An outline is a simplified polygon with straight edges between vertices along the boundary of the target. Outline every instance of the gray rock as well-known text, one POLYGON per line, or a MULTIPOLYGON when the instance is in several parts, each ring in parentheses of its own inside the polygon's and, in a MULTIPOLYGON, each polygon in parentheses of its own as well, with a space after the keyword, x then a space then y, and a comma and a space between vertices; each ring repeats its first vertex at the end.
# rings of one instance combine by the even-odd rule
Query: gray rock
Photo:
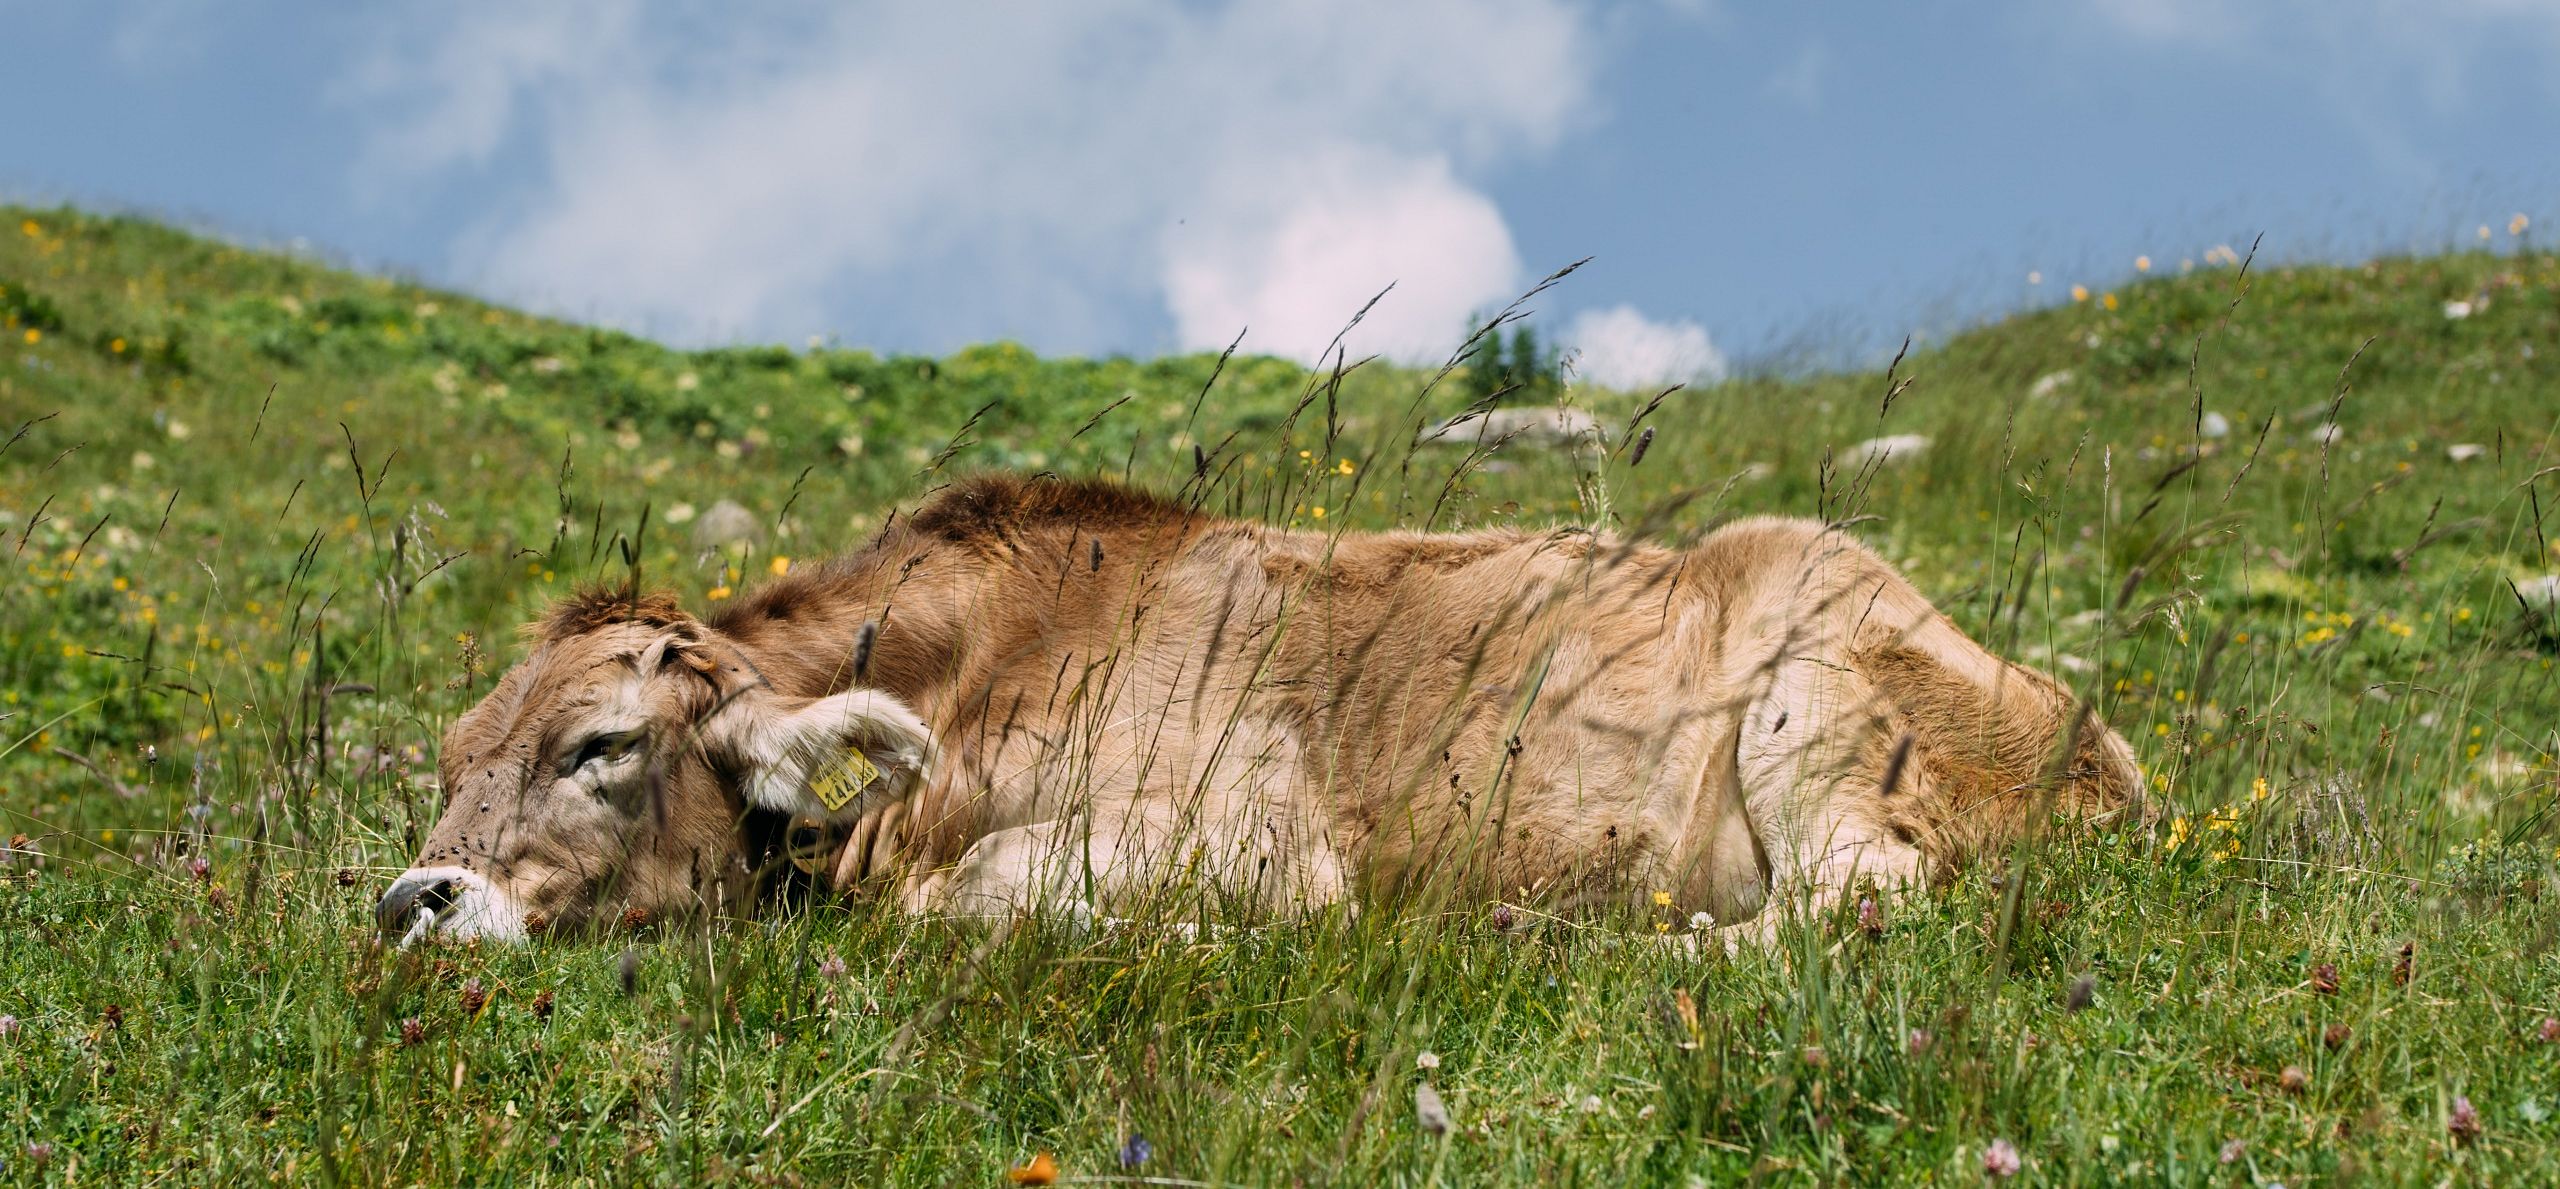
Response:
POLYGON ((723 498, 699 515, 692 529, 692 541, 697 550, 715 550, 741 544, 753 544, 762 538, 762 525, 756 516, 742 505, 723 498))
POLYGON ((1900 434, 1868 439, 1848 448, 1843 455, 1843 461, 1851 468, 1862 468, 1872 463, 1892 463, 1912 461, 1920 456, 1930 446, 1930 438, 1920 434, 1900 434))
POLYGON ((1605 433, 1595 416, 1583 410, 1558 407, 1508 407, 1491 409, 1476 417, 1459 416, 1423 432, 1420 442, 1462 445, 1491 444, 1508 440, 1540 445, 1573 445, 1605 442, 1605 433))

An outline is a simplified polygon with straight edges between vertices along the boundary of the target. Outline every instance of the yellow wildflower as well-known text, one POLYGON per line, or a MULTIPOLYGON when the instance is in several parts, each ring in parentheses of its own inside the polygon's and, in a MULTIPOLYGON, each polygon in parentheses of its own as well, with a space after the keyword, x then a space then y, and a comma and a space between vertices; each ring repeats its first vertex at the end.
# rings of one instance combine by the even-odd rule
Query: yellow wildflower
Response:
POLYGON ((2165 849, 2166 853, 2175 853, 2190 835, 2189 820, 2183 816, 2177 816, 2172 821, 2165 849))
POLYGON ((2118 308, 2118 300, 2114 294, 2110 292, 2103 295, 2101 301, 2102 306, 2107 310, 2112 311, 2118 308))
POLYGON ((2084 285, 2074 284, 2070 290, 2072 299, 2075 303, 2082 303, 2088 299, 2089 291, 2084 285))
POLYGON ((2258 776, 2253 781, 2251 788, 2251 800, 2256 801, 2264 801, 2270 794, 2270 784, 2264 776, 2258 776))
POLYGON ((2151 259, 2146 255, 2138 255, 2135 260, 2136 270, 2142 272, 2148 272, 2151 267, 2151 259))
POLYGON ((1671 905, 1673 898, 1669 891, 1658 890, 1653 893, 1653 901, 1656 906, 1667 907, 1671 905))
POLYGON ((732 588, 725 584, 713 588, 705 594, 708 601, 718 601, 728 599, 733 593, 732 588))
POLYGON ((772 558, 768 568, 771 574, 778 576, 787 574, 791 566, 791 560, 786 556, 778 555, 772 558))

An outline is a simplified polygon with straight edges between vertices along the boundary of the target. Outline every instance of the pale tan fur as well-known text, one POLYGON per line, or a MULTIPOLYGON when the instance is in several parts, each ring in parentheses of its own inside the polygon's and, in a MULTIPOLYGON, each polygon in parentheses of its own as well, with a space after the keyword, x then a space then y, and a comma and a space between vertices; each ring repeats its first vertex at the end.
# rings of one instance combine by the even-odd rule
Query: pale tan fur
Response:
POLYGON ((719 716, 767 713, 859 687, 915 714, 932 734, 930 769, 897 797, 868 797, 834 824, 837 888, 881 887, 914 912, 1144 912, 1157 894, 1216 899, 1235 912, 1289 913, 1351 897, 1433 892, 1570 909, 1672 896, 1671 914, 1742 923, 1782 893, 1826 901, 1862 878, 1900 883, 2006 843, 2050 814, 2111 815, 2135 806, 2142 782, 2129 748, 2047 675, 1998 659, 1956 629, 1887 564, 1843 533, 1794 520, 1744 520, 1679 550, 1565 530, 1317 535, 1225 519, 1105 485, 991 476, 958 484, 862 551, 771 583, 705 625, 660 601, 588 597, 556 612, 533 655, 451 732, 442 763, 452 802, 420 865, 471 864, 544 921, 733 906, 760 849, 735 826, 751 813, 719 716), (604 827, 591 805, 560 809, 559 779, 531 759, 610 705, 644 705, 652 726, 651 810, 604 827), (526 858, 501 860, 477 803, 505 801, 526 858), (637 671, 652 643, 690 663, 637 671))

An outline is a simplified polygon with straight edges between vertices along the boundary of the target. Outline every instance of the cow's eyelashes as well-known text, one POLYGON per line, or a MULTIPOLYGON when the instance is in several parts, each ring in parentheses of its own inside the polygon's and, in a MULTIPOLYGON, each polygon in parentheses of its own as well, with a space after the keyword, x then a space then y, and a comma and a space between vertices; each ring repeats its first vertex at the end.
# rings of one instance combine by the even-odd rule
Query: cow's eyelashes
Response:
POLYGON ((624 731, 600 735, 590 739, 579 748, 567 769, 572 774, 593 763, 617 760, 634 752, 644 737, 640 731, 624 731))

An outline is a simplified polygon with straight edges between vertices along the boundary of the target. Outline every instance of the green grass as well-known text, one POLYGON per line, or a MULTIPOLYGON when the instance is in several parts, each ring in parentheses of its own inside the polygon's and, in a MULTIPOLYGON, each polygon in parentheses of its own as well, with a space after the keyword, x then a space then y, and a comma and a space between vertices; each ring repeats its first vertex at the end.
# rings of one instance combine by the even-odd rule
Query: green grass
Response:
MULTIPOLYGON (((8 208, 0 244, 0 437, 32 422, 0 458, 0 835, 17 833, 0 892, 0 1180, 60 1183, 984 1183, 1046 1149, 1069 1176, 1264 1184, 1978 1181, 1987 1143, 2014 1143, 2030 1182, 2539 1182, 2560 1142, 2560 1048, 2536 1032, 2560 1007, 2554 868, 2555 628, 2508 588, 2557 568, 2560 435, 2560 256, 2484 253, 2248 272, 2225 264, 2018 316, 1914 353, 1896 373, 1752 379, 1668 397, 1642 464, 1513 447, 1453 483, 1457 452, 1408 452, 1412 421, 1463 407, 1463 378, 1371 365, 1335 384, 1270 359, 1044 360, 1001 344, 938 360, 771 347, 690 353, 120 219, 8 208), (1005 936, 848 905, 629 939, 383 953, 368 908, 438 812, 431 749, 545 599, 633 565, 701 606, 779 564, 854 546, 941 474, 999 465, 1179 483, 1211 449, 1230 506, 1312 527, 1578 522, 1692 532, 1731 514, 1849 516, 1970 632, 2085 689, 2135 744, 2178 818, 2150 834, 2061 835, 1890 906, 1880 936, 1828 919, 1728 961, 1654 946, 1647 920, 1500 929, 1481 906, 1326 917, 1200 942, 1036 924, 1005 936), (777 529, 759 548, 699 553, 669 516, 729 497, 777 529), (1864 481, 1824 460, 1864 437, 1915 431, 1933 447, 1864 481), (1413 1088, 1427 1077, 1456 1117, 1445 1138, 1418 1129, 1413 1088), (2447 1129, 2459 1095, 2482 1123, 2468 1145, 2447 1129), (2230 437, 2198 439, 2199 409, 2229 418, 2230 437), (1125 1172, 1114 1155, 1135 1134, 1153 1157, 1125 1172)), ((1583 394, 1614 425, 1640 410, 1642 395, 1583 394)))

